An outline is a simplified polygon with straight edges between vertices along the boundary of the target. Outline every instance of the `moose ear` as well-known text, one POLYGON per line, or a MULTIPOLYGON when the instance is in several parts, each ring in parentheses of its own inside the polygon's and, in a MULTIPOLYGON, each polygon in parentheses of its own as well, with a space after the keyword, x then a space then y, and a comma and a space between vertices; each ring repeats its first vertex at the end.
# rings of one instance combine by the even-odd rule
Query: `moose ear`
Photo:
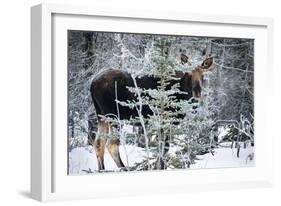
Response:
POLYGON ((213 63, 213 57, 209 57, 203 61, 201 65, 202 68, 206 70, 210 68, 210 67, 213 63))

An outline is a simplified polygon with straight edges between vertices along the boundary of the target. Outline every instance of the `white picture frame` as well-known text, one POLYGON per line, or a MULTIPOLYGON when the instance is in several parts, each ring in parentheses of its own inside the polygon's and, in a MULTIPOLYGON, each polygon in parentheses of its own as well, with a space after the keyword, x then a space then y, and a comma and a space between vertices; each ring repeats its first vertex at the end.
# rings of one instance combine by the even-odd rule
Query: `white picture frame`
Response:
POLYGON ((273 73, 273 20, 268 18, 228 16, 181 13, 171 13, 144 11, 139 11, 89 7, 51 4, 41 4, 31 8, 31 93, 32 97, 31 103, 31 197, 37 200, 45 201, 91 198, 121 196, 139 194, 176 193, 180 192, 220 190, 259 187, 271 187, 273 180, 273 137, 268 128, 266 108, 270 107, 270 101, 265 101, 261 94, 266 92, 262 84, 272 84, 269 78, 273 73), (66 155, 67 141, 65 119, 65 112, 61 116, 59 111, 66 111, 66 95, 65 85, 67 80, 66 75, 66 50, 65 31, 71 28, 80 29, 99 29, 104 31, 139 32, 155 32, 163 34, 180 34, 204 36, 215 36, 219 34, 224 37, 252 37, 256 38, 255 57, 255 104, 255 117, 257 117, 255 125, 256 141, 256 166, 252 168, 207 169, 189 171, 181 170, 173 171, 137 172, 117 174, 100 174, 89 176, 68 176, 65 170, 67 166, 66 155), (186 30, 182 28, 191 28, 194 30, 186 30))

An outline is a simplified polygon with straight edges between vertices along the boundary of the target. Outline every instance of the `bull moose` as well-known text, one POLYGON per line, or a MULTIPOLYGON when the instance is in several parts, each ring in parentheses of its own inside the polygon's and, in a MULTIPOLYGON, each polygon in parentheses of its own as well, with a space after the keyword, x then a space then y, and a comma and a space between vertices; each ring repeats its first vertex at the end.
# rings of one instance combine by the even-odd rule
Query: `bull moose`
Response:
MULTIPOLYGON (((104 170, 104 156, 105 148, 107 148, 114 161, 119 168, 123 168, 125 167, 121 159, 119 151, 119 139, 104 138, 104 134, 110 134, 112 130, 112 126, 101 118, 100 115, 104 116, 110 114, 118 115, 121 119, 128 119, 137 116, 137 112, 133 109, 123 106, 118 106, 118 110, 117 112, 116 98, 120 101, 134 100, 136 99, 135 95, 128 90, 128 87, 134 87, 134 83, 132 77, 128 72, 116 69, 108 69, 95 76, 90 87, 91 96, 95 107, 96 113, 98 116, 98 123, 96 137, 93 144, 95 149, 98 162, 98 166, 99 170, 104 170)), ((209 57, 203 61, 202 64, 190 72, 179 72, 176 74, 178 78, 172 82, 170 82, 171 86, 174 84, 179 83, 179 89, 184 92, 175 97, 179 100, 182 99, 188 100, 192 98, 201 98, 201 94, 203 77, 203 73, 208 70, 213 63, 213 57, 209 57)), ((157 78, 149 76, 144 76, 136 79, 137 85, 139 88, 150 89, 156 89, 159 83, 157 78)), ((148 106, 144 106, 142 110, 142 115, 146 116, 152 113, 148 106)))

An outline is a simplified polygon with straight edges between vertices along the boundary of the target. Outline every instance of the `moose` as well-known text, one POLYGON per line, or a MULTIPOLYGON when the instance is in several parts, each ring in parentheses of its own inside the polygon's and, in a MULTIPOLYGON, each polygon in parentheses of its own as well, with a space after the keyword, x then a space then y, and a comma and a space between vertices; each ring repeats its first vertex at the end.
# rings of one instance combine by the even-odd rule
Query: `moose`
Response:
MULTIPOLYGON (((98 162, 98 166, 99 170, 104 170, 104 153, 106 148, 119 168, 125 168, 124 164, 120 156, 119 149, 120 139, 106 138, 104 134, 110 134, 112 131, 112 125, 109 123, 104 121, 101 117, 109 114, 118 115, 120 119, 129 119, 138 115, 136 110, 120 105, 117 109, 116 100, 117 98, 119 101, 136 100, 136 96, 128 90, 128 87, 133 87, 135 86, 131 75, 126 71, 115 69, 108 69, 98 74, 93 78, 90 89, 91 95, 98 118, 98 122, 96 136, 93 145, 95 149, 98 162)), ((188 100, 193 97, 197 99, 201 98, 202 85, 204 72, 208 71, 213 63, 213 57, 207 57, 202 63, 193 70, 189 72, 177 72, 176 75, 178 80, 173 80, 170 84, 171 86, 179 82, 179 89, 184 92, 175 96, 179 100, 183 99, 188 100)), ((159 79, 149 76, 145 76, 136 78, 137 86, 144 89, 156 89, 159 83, 159 79)), ((153 113, 146 104, 142 110, 142 115, 146 116, 153 113)))

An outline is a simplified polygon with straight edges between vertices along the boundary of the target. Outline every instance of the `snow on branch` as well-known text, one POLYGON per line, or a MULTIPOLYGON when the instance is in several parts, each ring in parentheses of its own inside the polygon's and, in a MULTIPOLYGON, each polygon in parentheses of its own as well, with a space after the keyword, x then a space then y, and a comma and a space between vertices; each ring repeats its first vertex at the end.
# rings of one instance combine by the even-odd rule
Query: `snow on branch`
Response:
POLYGON ((236 47, 240 46, 247 45, 250 43, 248 42, 237 44, 223 44, 217 43, 213 41, 211 41, 212 44, 222 47, 236 47))
POLYGON ((253 72, 254 71, 244 70, 240 68, 231 67, 218 64, 219 63, 214 62, 213 64, 220 67, 227 69, 235 70, 247 73, 255 73, 253 72))

